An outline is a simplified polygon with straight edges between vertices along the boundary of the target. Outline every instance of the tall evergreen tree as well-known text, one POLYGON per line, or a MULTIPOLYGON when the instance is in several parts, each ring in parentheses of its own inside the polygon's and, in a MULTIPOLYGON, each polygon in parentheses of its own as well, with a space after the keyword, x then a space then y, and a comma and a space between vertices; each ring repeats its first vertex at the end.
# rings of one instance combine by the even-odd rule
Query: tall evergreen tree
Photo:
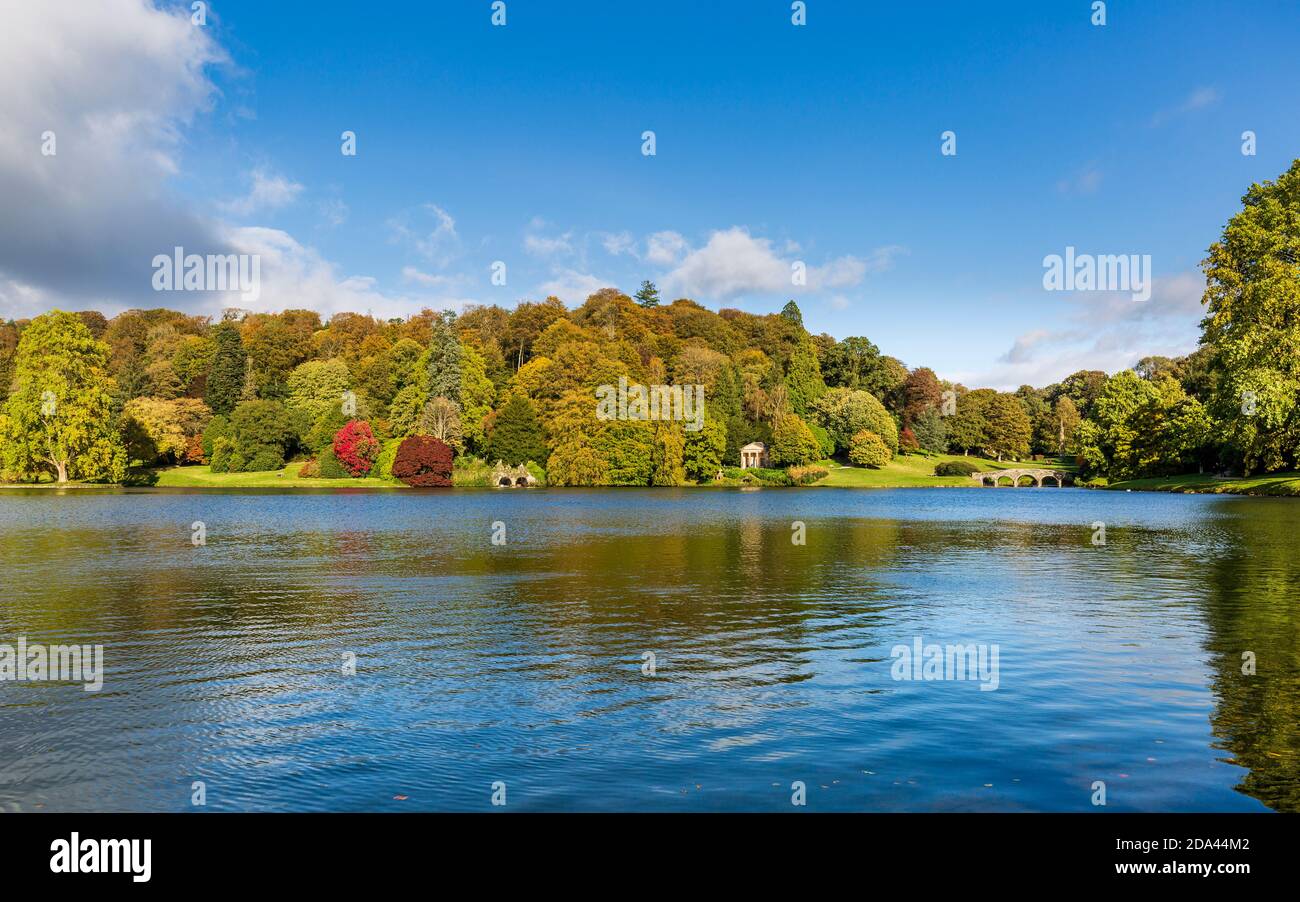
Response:
POLYGON ((652 281, 644 280, 641 285, 641 287, 634 296, 639 305, 644 308, 657 307, 660 302, 660 296, 656 286, 652 281))
POLYGON ((462 389, 463 350, 454 326, 455 318, 453 313, 446 313, 432 322, 432 338, 425 356, 426 381, 423 387, 427 398, 443 397, 460 404, 462 389))
POLYGON ((501 461, 513 466, 532 461, 543 464, 547 456, 547 449, 542 428, 531 403, 521 394, 513 394, 498 413, 492 430, 488 437, 486 451, 489 462, 501 461))
POLYGON ((216 415, 227 415, 238 405, 245 384, 247 356, 237 327, 228 322, 223 322, 213 329, 213 339, 215 347, 212 363, 207 376, 205 400, 216 415))

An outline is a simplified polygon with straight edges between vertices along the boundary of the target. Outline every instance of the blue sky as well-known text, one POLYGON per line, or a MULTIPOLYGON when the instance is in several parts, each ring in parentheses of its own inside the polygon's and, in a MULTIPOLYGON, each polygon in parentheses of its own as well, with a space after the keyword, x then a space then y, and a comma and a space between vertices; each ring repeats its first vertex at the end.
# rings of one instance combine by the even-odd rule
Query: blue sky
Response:
MULTIPOLYGON (((260 308, 369 309, 384 316, 431 306, 514 302, 556 293, 572 306, 601 284, 632 291, 647 277, 673 296, 765 313, 796 297, 810 330, 870 336, 885 352, 973 385, 1044 384, 1085 365, 1114 370, 1146 354, 1189 351, 1199 330, 1200 260, 1251 182, 1278 176, 1299 153, 1300 7, 1293 3, 1109 2, 1105 27, 1091 24, 1091 2, 897 4, 808 0, 806 26, 791 25, 790 2, 507 2, 507 25, 494 28, 488 0, 428 3, 210 1, 208 24, 195 36, 181 5, 105 0, 115 16, 94 30, 66 15, 33 13, 29 27, 104 67, 66 65, 47 100, 0 102, 0 112, 38 131, 42 118, 61 124, 59 166, 92 113, 140 106, 145 124, 132 140, 97 142, 128 154, 117 171, 87 154, 85 185, 142 179, 153 208, 124 214, 129 223, 170 222, 137 244, 143 251, 213 234, 273 256, 260 308), (1045 292, 1042 259, 1071 245, 1086 253, 1151 254, 1155 285, 1150 302, 1102 292, 1045 292), (115 53, 149 58, 132 77, 111 75, 115 53), (790 263, 807 263, 810 285, 785 286, 790 263), (357 156, 339 153, 343 130, 357 133, 357 156), (940 154, 942 131, 956 132, 957 155, 940 154), (507 263, 507 285, 490 284, 491 263, 507 263), (1257 155, 1242 155, 1242 131, 1257 132, 1257 155), (641 133, 656 132, 656 156, 643 156, 641 133)), ((24 314, 34 305, 221 307, 219 299, 132 294, 140 263, 132 256, 123 278, 96 275, 101 244, 126 227, 75 204, 52 178, 47 199, 30 189, 4 215, 18 244, 60 231, 52 210, 81 215, 87 250, 63 250, 62 273, 43 285, 39 248, 0 257, 0 304, 24 314)))

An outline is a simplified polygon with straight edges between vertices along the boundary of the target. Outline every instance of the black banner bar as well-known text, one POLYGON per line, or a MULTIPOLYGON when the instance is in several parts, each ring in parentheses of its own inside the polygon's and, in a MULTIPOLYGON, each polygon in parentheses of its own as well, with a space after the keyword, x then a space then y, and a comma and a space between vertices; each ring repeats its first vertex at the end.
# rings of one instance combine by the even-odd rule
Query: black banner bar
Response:
POLYGON ((477 815, 397 814, 215 814, 193 815, 74 814, 11 815, 0 818, 6 875, 22 884, 32 881, 83 889, 106 887, 127 891, 193 888, 375 889, 392 881, 415 879, 447 887, 469 878, 541 889, 563 875, 578 883, 611 870, 646 874, 648 890, 668 876, 692 878, 720 888, 850 874, 860 883, 879 876, 913 875, 917 888, 1043 886, 1044 879, 1071 888, 1107 883, 1178 892, 1194 884, 1226 891, 1261 877, 1278 880, 1290 874, 1295 821, 1286 816, 1238 815, 871 814, 867 815, 558 815, 503 812, 477 815))

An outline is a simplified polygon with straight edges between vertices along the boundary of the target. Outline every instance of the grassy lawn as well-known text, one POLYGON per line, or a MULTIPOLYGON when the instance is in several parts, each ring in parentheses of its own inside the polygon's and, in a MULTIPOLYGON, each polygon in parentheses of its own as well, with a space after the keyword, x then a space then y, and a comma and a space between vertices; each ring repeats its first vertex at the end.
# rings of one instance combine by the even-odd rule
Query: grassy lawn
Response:
POLYGON ((1219 477, 1203 474, 1197 474, 1129 480, 1109 484, 1108 489, 1176 492, 1183 493, 1210 493, 1291 496, 1300 495, 1300 473, 1289 472, 1241 478, 1237 477, 1219 477))
POLYGON ((935 466, 944 461, 964 460, 974 464, 984 471, 1018 468, 1038 468, 1072 470, 1072 466, 1053 460, 1030 462, 998 462, 970 456, 952 455, 898 455, 883 468, 873 469, 848 466, 838 461, 823 461, 819 464, 830 470, 830 475, 815 485, 838 487, 891 487, 954 486, 977 487, 977 483, 969 477, 937 477, 933 475, 935 466))
POLYGON ((405 488, 400 484, 375 478, 324 479, 320 478, 299 478, 297 474, 302 465, 300 461, 288 464, 284 470, 246 473, 213 473, 208 466, 190 466, 161 469, 153 471, 157 478, 156 487, 261 488, 347 488, 364 487, 405 488))

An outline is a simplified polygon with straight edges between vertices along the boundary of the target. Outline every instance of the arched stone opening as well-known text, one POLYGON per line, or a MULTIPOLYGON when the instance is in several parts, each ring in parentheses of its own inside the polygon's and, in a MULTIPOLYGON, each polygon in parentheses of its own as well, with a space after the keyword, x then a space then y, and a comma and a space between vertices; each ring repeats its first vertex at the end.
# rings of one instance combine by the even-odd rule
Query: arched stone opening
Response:
POLYGON ((509 477, 504 477, 504 476, 499 479, 498 484, 499 486, 508 487, 512 485, 512 483, 509 477))

